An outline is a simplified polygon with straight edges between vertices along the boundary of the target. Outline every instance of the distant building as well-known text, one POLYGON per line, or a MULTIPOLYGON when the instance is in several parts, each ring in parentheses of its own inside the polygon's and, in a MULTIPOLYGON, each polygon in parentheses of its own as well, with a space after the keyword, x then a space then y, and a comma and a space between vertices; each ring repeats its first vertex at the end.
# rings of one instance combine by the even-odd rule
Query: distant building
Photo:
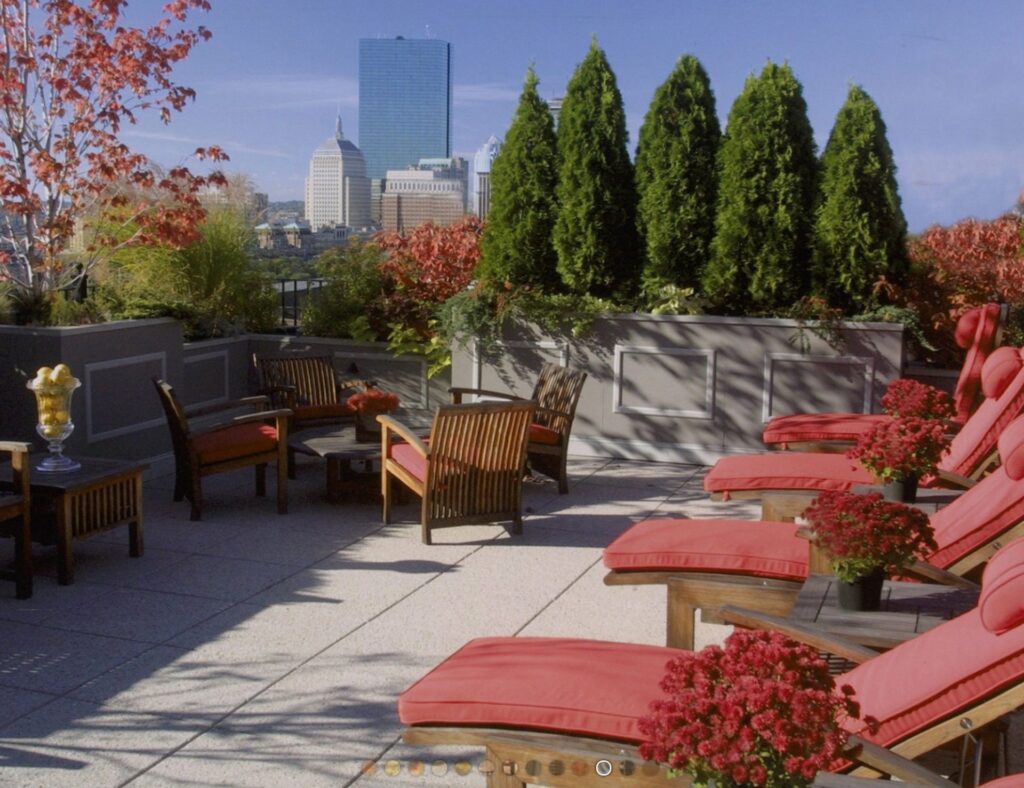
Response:
POLYGON ((554 123, 555 130, 557 131, 559 123, 560 114, 564 97, 557 97, 548 101, 548 107, 554 123))
POLYGON ((440 40, 416 40, 399 37, 392 39, 361 39, 359 46, 359 137, 373 196, 372 215, 378 220, 380 201, 385 191, 383 181, 388 171, 414 166, 422 158, 446 158, 452 156, 452 91, 451 44, 440 40))
POLYGON ((367 227, 371 222, 370 207, 370 182, 366 174, 366 164, 363 155, 357 147, 343 136, 341 118, 339 114, 334 136, 328 139, 315 150, 309 166, 309 174, 305 182, 305 217, 313 231, 340 225, 355 228, 367 227))
POLYGON ((299 257, 309 259, 332 247, 347 245, 348 239, 358 234, 350 230, 347 226, 339 225, 314 231, 308 223, 298 221, 284 222, 265 222, 255 227, 258 251, 263 256, 299 257))
POLYGON ((416 167, 404 170, 389 170, 386 174, 386 186, 382 201, 382 222, 385 230, 405 231, 428 221, 440 226, 447 226, 460 220, 467 213, 468 169, 466 159, 457 158, 421 159, 416 167))
POLYGON ((481 220, 486 218, 490 208, 490 178, 491 166, 501 146, 501 141, 492 135, 476 153, 473 162, 473 193, 472 210, 481 220))

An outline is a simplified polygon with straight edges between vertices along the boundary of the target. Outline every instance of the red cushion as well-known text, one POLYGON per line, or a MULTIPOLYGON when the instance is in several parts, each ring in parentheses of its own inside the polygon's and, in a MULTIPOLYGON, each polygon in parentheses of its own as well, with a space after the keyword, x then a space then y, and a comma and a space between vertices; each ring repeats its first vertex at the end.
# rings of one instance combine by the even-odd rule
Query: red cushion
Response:
POLYGON ((294 411, 295 419, 299 421, 330 418, 337 418, 354 415, 354 409, 347 405, 347 403, 331 403, 333 404, 315 405, 297 405, 294 411))
POLYGON ((559 445, 561 442, 561 436, 559 432, 543 425, 534 423, 529 426, 529 433, 528 438, 529 442, 550 445, 559 445))
POLYGON ((957 421, 963 423, 975 409, 981 396, 981 379, 983 366, 996 345, 1002 311, 998 304, 987 304, 964 314, 958 323, 956 337, 958 344, 967 350, 965 361, 958 378, 953 397, 957 421))
POLYGON ((998 398, 1012 381, 1023 366, 1020 351, 1016 348, 1005 346, 994 350, 985 362, 982 370, 981 383, 983 392, 987 398, 998 398))
POLYGON ((808 543, 795 535, 797 525, 788 523, 714 519, 652 519, 635 524, 606 547, 603 554, 605 567, 618 571, 696 571, 736 573, 798 581, 806 580, 808 563, 808 543))
POLYGON ((749 490, 753 491, 782 489, 789 490, 793 489, 817 491, 830 490, 848 490, 856 485, 874 484, 874 479, 860 464, 839 454, 799 453, 764 453, 752 455, 735 455, 722 458, 713 467, 704 478, 704 488, 707 492, 727 494, 731 491, 749 490))
POLYGON ((192 445, 198 456, 200 464, 207 465, 275 450, 277 442, 277 429, 265 424, 254 422, 226 427, 195 436, 192 445))
POLYGON ((419 481, 425 483, 427 475, 427 460, 409 443, 397 443, 390 446, 389 456, 419 481))
POLYGON ((1019 480, 1024 478, 1024 418, 1019 417, 1003 429, 998 440, 998 446, 1001 463, 1007 474, 1012 480, 1019 480))
POLYGON ((983 783, 979 788, 1024 788, 1024 774, 1013 774, 983 783))
POLYGON ((647 713, 650 701, 663 696, 659 686, 668 661, 682 652, 665 647, 575 639, 515 637, 473 639, 401 694, 398 701, 399 719, 405 724, 500 726, 571 733, 637 743, 642 739, 636 721, 647 713))
POLYGON ((999 549, 987 565, 982 576, 982 590, 978 603, 981 620, 986 629, 995 633, 1002 633, 1024 622, 1024 539, 1019 539, 999 549))
POLYGON ((763 441, 767 444, 780 444, 813 441, 856 441, 859 437, 890 417, 882 414, 828 413, 817 413, 813 414, 796 414, 773 417, 767 424, 763 433, 763 441))
POLYGON ((1018 626, 1000 635, 988 631, 982 624, 979 613, 976 609, 913 638, 836 678, 837 685, 850 684, 854 689, 863 715, 872 715, 882 723, 876 733, 868 734, 859 720, 848 721, 846 728, 886 747, 999 691, 1024 679, 1024 627, 1018 626))
POLYGON ((975 307, 964 312, 958 320, 954 332, 954 339, 956 343, 960 348, 967 349, 974 343, 975 336, 983 313, 983 307, 975 307))

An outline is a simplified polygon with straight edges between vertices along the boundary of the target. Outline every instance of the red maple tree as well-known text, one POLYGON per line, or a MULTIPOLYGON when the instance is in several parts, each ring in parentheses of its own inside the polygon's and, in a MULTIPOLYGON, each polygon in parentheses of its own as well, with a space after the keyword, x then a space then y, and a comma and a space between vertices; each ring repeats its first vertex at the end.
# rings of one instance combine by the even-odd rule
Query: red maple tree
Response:
MULTIPOLYGON (((194 90, 171 82, 172 69, 211 33, 202 26, 188 27, 187 18, 192 11, 209 11, 208 0, 172 0, 163 7, 163 16, 145 29, 124 24, 125 0, 0 0, 0 210, 1 279, 20 289, 42 294, 67 286, 89 269, 66 270, 60 257, 76 230, 76 222, 85 216, 115 217, 120 230, 98 240, 120 246, 157 242, 183 246, 197 237, 196 225, 205 216, 197 195, 201 188, 225 182, 220 172, 197 176, 183 165, 163 171, 118 138, 124 124, 134 124, 139 113, 156 111, 165 123, 194 96, 194 90)), ((195 150, 196 159, 224 160, 228 158, 216 145, 195 150)))

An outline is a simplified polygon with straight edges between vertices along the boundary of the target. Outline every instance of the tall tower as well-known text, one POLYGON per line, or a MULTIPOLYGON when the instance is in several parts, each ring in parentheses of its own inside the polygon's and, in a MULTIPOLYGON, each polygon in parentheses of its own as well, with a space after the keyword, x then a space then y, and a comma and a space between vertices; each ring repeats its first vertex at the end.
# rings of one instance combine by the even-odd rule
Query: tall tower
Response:
POLYGON ((501 141, 492 135, 476 153, 474 157, 473 178, 473 212, 481 219, 486 219, 490 206, 490 178, 491 166, 501 146, 501 141))
POLYGON ((452 93, 451 44, 437 39, 416 40, 399 37, 392 39, 361 39, 359 46, 359 140, 366 162, 367 176, 371 179, 374 197, 379 201, 387 171, 415 166, 421 158, 450 158, 452 146, 452 93))
POLYGON ((309 165, 309 174, 305 182, 305 217, 313 230, 340 225, 359 228, 370 226, 370 182, 366 175, 366 166, 363 155, 357 147, 343 136, 340 113, 336 122, 335 135, 324 142, 315 151, 309 165))

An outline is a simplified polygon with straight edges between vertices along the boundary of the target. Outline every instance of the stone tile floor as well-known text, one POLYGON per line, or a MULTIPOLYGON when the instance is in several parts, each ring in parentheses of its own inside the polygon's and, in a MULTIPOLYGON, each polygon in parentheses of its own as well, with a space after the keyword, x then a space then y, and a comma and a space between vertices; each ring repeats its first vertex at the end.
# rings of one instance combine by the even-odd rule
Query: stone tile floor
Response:
MULTIPOLYGON (((276 516, 272 498, 254 499, 250 471, 209 478, 203 522, 189 523, 187 503, 171 503, 172 476, 147 479, 145 487, 145 556, 136 560, 127 556, 127 529, 119 529, 75 544, 76 582, 70 587, 57 586, 54 549, 37 546, 35 597, 17 602, 11 584, 0 584, 0 786, 358 785, 481 786, 482 775, 457 776, 452 769, 459 759, 478 765, 482 751, 413 748, 402 743, 394 703, 400 691, 470 638, 487 635, 566 635, 659 644, 664 638, 664 588, 603 586, 602 547, 632 523, 656 512, 663 515, 755 517, 751 503, 711 504, 700 489, 701 467, 585 459, 572 461, 571 494, 559 497, 552 482, 526 482, 524 535, 512 539, 501 526, 459 528, 436 532, 434 546, 421 545, 415 504, 396 509, 397 523, 383 527, 375 502, 326 503, 321 465, 300 457, 299 478, 290 485, 290 513, 276 516), (364 774, 366 762, 401 764, 398 776, 364 774), (425 775, 410 774, 412 761, 426 763, 425 775)), ((704 641, 719 640, 728 629, 707 625, 697 635, 704 641)), ((9 540, 2 540, 0 561, 8 561, 9 540)))

